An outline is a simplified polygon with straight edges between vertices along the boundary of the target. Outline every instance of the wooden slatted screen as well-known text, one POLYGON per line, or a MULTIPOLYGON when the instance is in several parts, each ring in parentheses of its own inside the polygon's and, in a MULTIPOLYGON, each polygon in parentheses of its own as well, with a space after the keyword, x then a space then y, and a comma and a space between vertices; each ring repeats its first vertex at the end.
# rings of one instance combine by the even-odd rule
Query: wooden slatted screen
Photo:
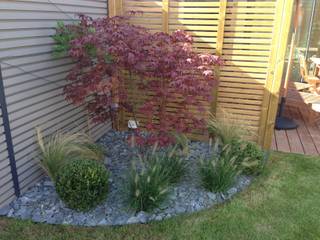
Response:
POLYGON ((221 109, 230 113, 237 119, 248 126, 254 134, 249 138, 268 148, 271 142, 271 133, 273 128, 281 79, 281 74, 283 70, 283 62, 292 10, 293 0, 247 1, 216 1, 194 0, 188 1, 166 0, 151 1, 124 0, 113 3, 123 10, 114 14, 124 14, 128 11, 143 11, 143 15, 135 16, 130 21, 135 24, 139 24, 153 31, 166 31, 171 32, 177 29, 183 29, 194 37, 194 46, 196 51, 214 53, 223 57, 225 64, 219 71, 220 83, 216 95, 216 101, 212 108, 217 109, 217 117, 221 116, 221 109))

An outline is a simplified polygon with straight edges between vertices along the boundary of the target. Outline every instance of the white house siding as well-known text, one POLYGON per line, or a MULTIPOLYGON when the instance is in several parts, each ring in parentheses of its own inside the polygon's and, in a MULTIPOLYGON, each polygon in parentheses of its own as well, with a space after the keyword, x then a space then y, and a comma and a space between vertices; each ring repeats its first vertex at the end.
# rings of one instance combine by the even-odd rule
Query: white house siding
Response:
MULTIPOLYGON (((10 0, 6 1, 0 0, 0 56, 4 86, 8 110, 20 187, 22 192, 37 181, 44 174, 39 166, 37 158, 37 147, 35 136, 35 127, 40 126, 45 134, 48 135, 60 129, 75 131, 87 129, 88 123, 86 112, 67 103, 62 94, 62 88, 65 83, 65 78, 72 65, 71 59, 65 58, 56 59, 52 57, 52 48, 54 43, 50 36, 55 32, 54 28, 59 19, 71 23, 78 13, 84 13, 95 18, 107 16, 107 0, 10 0)), ((14 192, 5 140, 3 133, 3 127, 1 120, 0 128, 0 207, 14 199, 14 192)), ((96 139, 110 129, 111 123, 100 125, 90 126, 92 136, 96 139)))

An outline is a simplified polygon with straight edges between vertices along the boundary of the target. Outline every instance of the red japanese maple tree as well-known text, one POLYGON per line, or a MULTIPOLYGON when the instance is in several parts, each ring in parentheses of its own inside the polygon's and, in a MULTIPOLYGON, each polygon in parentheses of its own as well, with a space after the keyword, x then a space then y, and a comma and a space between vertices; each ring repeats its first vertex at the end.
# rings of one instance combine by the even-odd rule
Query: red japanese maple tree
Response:
POLYGON ((80 23, 64 26, 57 29, 57 34, 69 36, 68 55, 75 60, 75 65, 68 75, 69 84, 64 89, 66 99, 77 105, 83 105, 92 114, 94 122, 102 122, 108 120, 116 113, 119 108, 124 108, 135 116, 142 114, 147 118, 146 128, 150 133, 146 137, 136 136, 139 144, 152 144, 156 142, 162 147, 173 142, 170 132, 188 133, 195 129, 204 129, 206 123, 200 113, 196 117, 195 112, 202 113, 205 109, 202 101, 211 101, 212 90, 217 82, 215 78, 213 69, 215 65, 219 65, 223 62, 219 57, 208 54, 199 54, 193 51, 192 46, 193 41, 191 36, 180 30, 175 31, 171 34, 161 33, 151 33, 145 28, 133 25, 128 22, 128 18, 122 17, 104 18, 93 20, 86 16, 80 16, 80 23), (135 99, 129 99, 127 89, 134 86, 145 98, 140 104, 134 104, 135 99))

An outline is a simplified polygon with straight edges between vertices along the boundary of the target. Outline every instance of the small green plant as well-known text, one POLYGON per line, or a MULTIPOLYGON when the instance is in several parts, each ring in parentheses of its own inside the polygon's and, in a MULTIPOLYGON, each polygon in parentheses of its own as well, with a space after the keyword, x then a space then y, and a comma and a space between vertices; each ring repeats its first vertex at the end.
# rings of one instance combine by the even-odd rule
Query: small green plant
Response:
POLYGON ((87 211, 95 207, 106 199, 108 190, 108 173, 103 165, 95 161, 84 159, 75 159, 65 164, 63 167, 62 167, 57 175, 56 182, 56 191, 60 197, 69 208, 81 211, 87 211))
POLYGON ((249 136, 249 131, 240 123, 239 125, 239 119, 238 119, 234 116, 231 115, 233 114, 228 113, 224 110, 221 110, 221 114, 219 114, 219 118, 218 119, 215 115, 211 114, 208 122, 208 130, 210 134, 214 137, 218 138, 221 141, 223 145, 228 144, 235 140, 240 140, 245 136, 249 136))
POLYGON ((256 175, 260 174, 263 170, 265 166, 266 159, 266 155, 259 145, 253 142, 248 141, 244 141, 234 140, 230 143, 231 148, 230 150, 232 155, 236 156, 236 161, 239 168, 240 169, 241 169, 244 174, 251 175, 256 175))
POLYGON ((62 166, 69 161, 75 158, 85 158, 95 160, 101 160, 100 152, 98 155, 96 151, 90 149, 94 144, 90 138, 85 134, 78 133, 76 134, 63 133, 59 132, 48 137, 44 138, 39 128, 36 129, 37 139, 40 151, 40 163, 43 168, 54 182, 57 174, 62 166))
POLYGON ((228 190, 234 183, 236 178, 240 173, 237 167, 236 160, 236 156, 231 156, 230 146, 226 145, 223 150, 223 154, 220 156, 213 156, 209 159, 201 159, 200 162, 199 172, 202 185, 206 190, 213 192, 224 192, 228 190))
MULTIPOLYGON (((90 27, 85 30, 87 31, 84 31, 84 30, 79 23, 75 23, 71 25, 65 25, 63 21, 58 21, 57 23, 56 32, 52 37, 55 42, 55 44, 53 48, 53 56, 56 57, 64 57, 69 55, 69 51, 72 47, 72 43, 71 42, 76 39, 86 35, 95 33, 95 31, 96 31, 94 27, 90 27)), ((89 43, 85 44, 84 49, 87 53, 88 55, 92 57, 96 57, 96 49, 94 45, 89 43)), ((105 62, 112 61, 112 57, 108 54, 105 55, 105 62)))
POLYGON ((69 51, 71 47, 70 42, 74 39, 76 38, 76 34, 67 27, 65 26, 64 22, 60 21, 58 21, 57 24, 57 29, 58 29, 56 33, 53 37, 54 40, 56 44, 55 45, 53 49, 53 55, 56 57, 63 57, 68 55, 68 51, 69 51))
POLYGON ((137 212, 142 211, 149 211, 157 207, 166 199, 168 192, 170 183, 168 177, 164 174, 162 170, 162 166, 155 162, 140 170, 137 166, 133 166, 129 175, 128 180, 128 187, 127 191, 128 195, 128 201, 131 208, 137 212))

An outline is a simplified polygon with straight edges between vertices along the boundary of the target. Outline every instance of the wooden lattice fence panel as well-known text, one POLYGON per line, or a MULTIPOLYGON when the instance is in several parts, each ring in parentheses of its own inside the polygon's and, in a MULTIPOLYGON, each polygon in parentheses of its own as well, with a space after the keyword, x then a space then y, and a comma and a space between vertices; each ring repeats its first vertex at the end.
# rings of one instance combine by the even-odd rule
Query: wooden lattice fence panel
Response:
POLYGON ((165 0, 160 1, 112 0, 113 4, 117 10, 116 14, 125 14, 129 11, 143 11, 143 15, 132 17, 131 23, 139 24, 153 31, 171 32, 177 29, 183 29, 193 36, 195 51, 214 53, 223 57, 225 64, 219 71, 220 81, 219 87, 216 93, 216 101, 207 107, 217 111, 217 117, 221 116, 221 110, 231 113, 234 118, 251 129, 252 134, 251 139, 256 141, 268 148, 271 142, 271 136, 277 107, 277 103, 283 67, 283 63, 293 4, 293 0, 247 1, 242 0, 236 1, 215 1, 195 0, 187 1, 165 0))

